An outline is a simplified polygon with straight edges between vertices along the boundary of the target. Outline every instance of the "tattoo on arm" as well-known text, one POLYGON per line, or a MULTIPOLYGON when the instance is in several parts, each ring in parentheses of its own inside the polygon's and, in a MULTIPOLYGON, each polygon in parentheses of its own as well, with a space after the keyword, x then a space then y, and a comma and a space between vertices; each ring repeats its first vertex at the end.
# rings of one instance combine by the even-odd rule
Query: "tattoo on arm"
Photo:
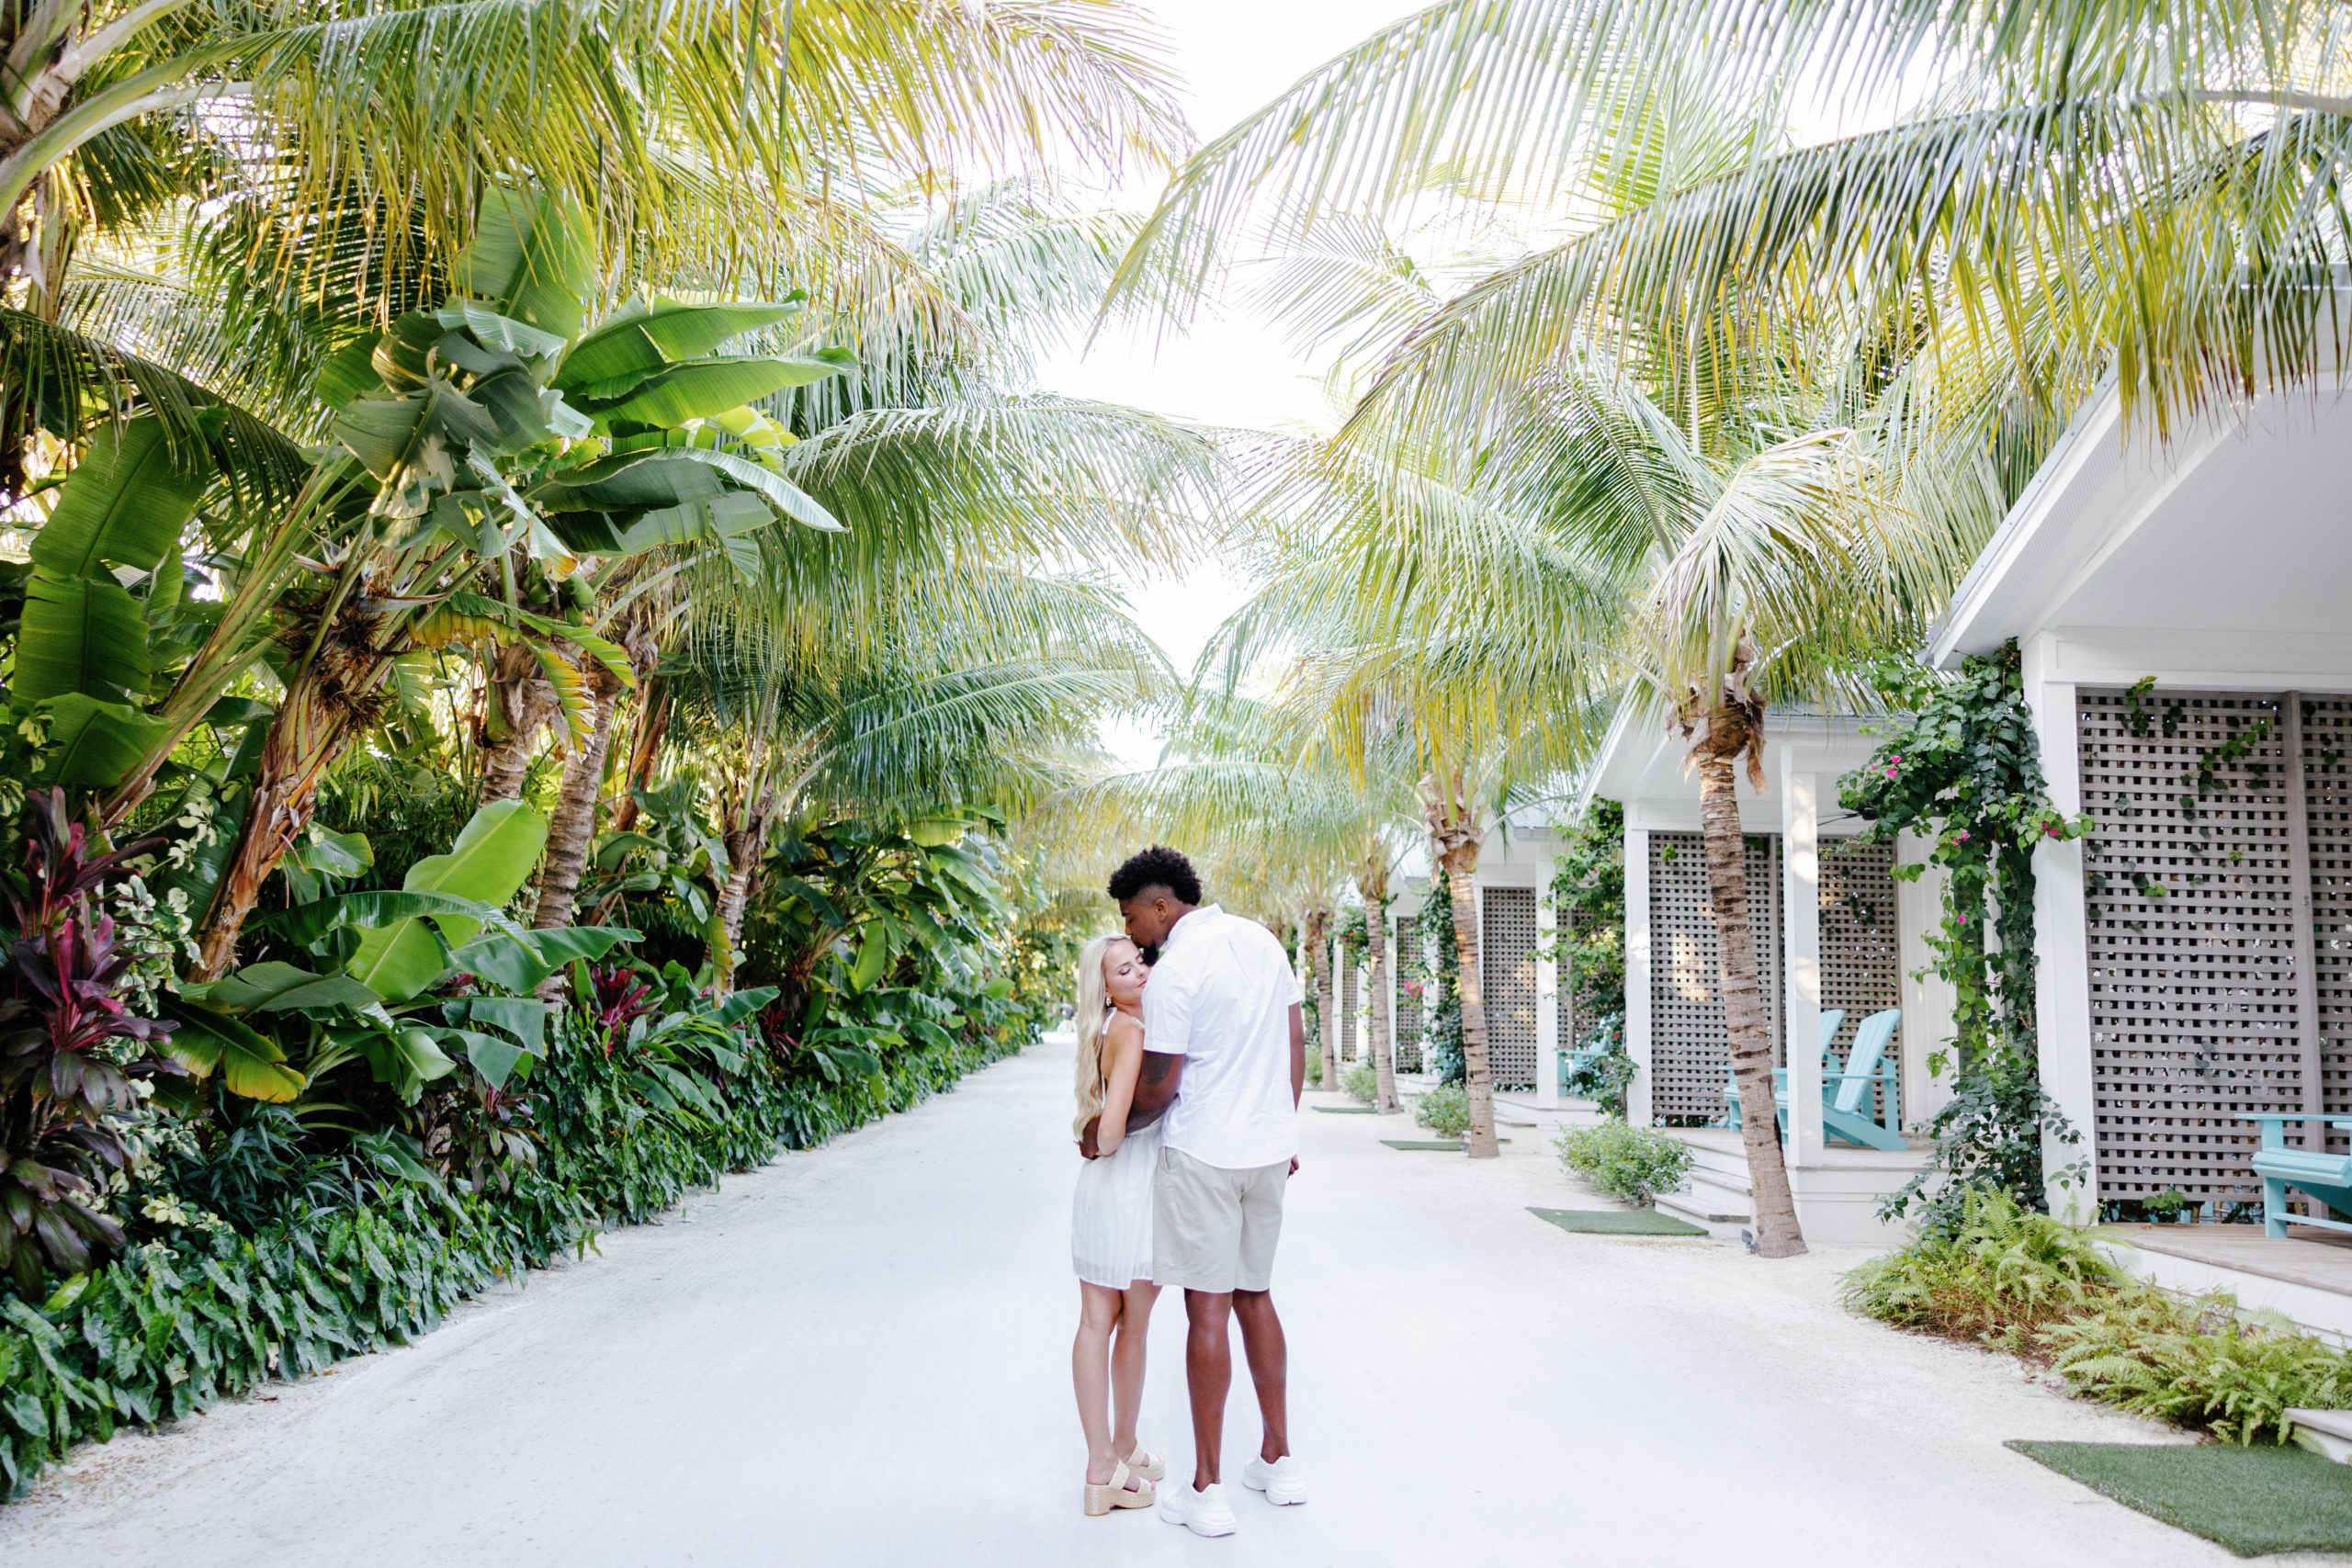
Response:
POLYGON ((1145 1054, 1126 1124, 1129 1131, 1159 1122, 1176 1095, 1183 1057, 1169 1053, 1151 1052, 1145 1054))

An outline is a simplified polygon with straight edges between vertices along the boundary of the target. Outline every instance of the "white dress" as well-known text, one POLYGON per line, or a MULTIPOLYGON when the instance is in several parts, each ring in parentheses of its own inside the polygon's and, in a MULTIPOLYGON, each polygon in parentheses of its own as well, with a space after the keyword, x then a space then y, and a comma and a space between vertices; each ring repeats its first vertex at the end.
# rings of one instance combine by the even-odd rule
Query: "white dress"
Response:
POLYGON ((1160 1144, 1160 1127, 1155 1123, 1129 1133, 1111 1156, 1081 1162, 1073 1201, 1072 1255, 1076 1273, 1085 1281, 1117 1290, 1151 1280, 1153 1247, 1153 1186, 1160 1144))

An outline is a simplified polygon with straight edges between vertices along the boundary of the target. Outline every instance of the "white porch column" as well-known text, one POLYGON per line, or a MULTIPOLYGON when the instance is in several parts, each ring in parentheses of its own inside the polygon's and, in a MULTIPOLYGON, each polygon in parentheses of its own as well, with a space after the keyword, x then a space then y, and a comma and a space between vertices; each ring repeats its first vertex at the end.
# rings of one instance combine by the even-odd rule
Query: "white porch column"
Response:
MULTIPOLYGON (((2052 1213, 2075 1224, 2090 1224, 2098 1213, 2096 1172, 2098 1124, 2094 1091, 2089 994, 2091 981, 2085 903, 2084 855, 2081 841, 2043 841, 2035 851, 2038 1051, 2041 1083, 2084 1140, 2072 1146, 2046 1139, 2043 1154, 2046 1179, 2080 1163, 2086 1179, 2062 1190, 2052 1179, 2048 1196, 2052 1213)), ((2083 811, 2075 683, 2054 679, 2055 639, 2043 635, 2023 649, 2023 691, 2032 713, 2050 797, 2056 809, 2070 818, 2083 811)))
POLYGON ((1558 1105, 1562 1046, 1558 1027, 1558 965, 1551 949, 1558 926, 1551 891, 1556 859, 1547 855, 1536 862, 1537 886, 1536 908, 1537 952, 1535 978, 1537 1056, 1536 1106, 1554 1109, 1558 1105))
MULTIPOLYGON (((1900 1098, 1903 1124, 1907 1128, 1924 1122, 1937 1113, 1950 1099, 1954 1076, 1949 1064, 1940 1078, 1929 1072, 1928 1057, 1940 1052, 1949 1057, 1953 1046, 1955 995, 1951 983, 1928 970, 1936 959, 1928 936, 1941 927, 1946 873, 1930 864, 1917 881, 1895 883, 1903 1020, 1901 1026, 1900 1098)), ((1923 864, 1932 852, 1932 842, 1920 835, 1905 832, 1897 839, 1897 863, 1907 865, 1923 864)))
POLYGON ((1652 1123, 1652 933, 1650 898, 1650 847, 1648 830, 1629 826, 1625 831, 1625 901, 1626 982, 1625 1046, 1635 1070, 1627 1090, 1627 1121, 1635 1126, 1652 1123))
POLYGON ((1786 1148, 1788 1163, 1795 1168, 1822 1164, 1825 1143, 1822 1107, 1818 794, 1822 775, 1799 770, 1792 748, 1779 749, 1782 828, 1785 1025, 1789 1112, 1786 1148))

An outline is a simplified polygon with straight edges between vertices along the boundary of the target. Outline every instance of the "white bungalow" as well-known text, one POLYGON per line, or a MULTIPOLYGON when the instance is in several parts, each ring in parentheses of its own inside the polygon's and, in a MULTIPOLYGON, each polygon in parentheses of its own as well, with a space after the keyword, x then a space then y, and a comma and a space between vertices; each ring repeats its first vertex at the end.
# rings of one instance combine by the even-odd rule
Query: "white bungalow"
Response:
MULTIPOLYGON (((2352 1114, 2352 408, 2333 383, 2218 409, 2163 440, 2127 427, 2114 395, 2095 399, 2078 417, 1961 587, 1929 649, 1940 668, 2017 641, 2053 803, 2097 824, 2080 842, 2044 845, 2037 856, 2040 1044, 2043 1081, 2086 1142, 2048 1151, 2050 1168, 2087 1162, 2064 1210, 2085 1222, 2113 1202, 2180 1193, 2206 1220, 2243 1216, 2260 1195, 2249 1164, 2258 1133, 2244 1113, 2352 1114)), ((2352 1247, 2267 1240, 2251 1226, 2148 1226, 2137 1235, 2186 1286, 2232 1278, 2243 1300, 2352 1332, 2352 1247)), ((2290 1123, 2290 1142, 2321 1135, 2290 1123)))
MULTIPOLYGON (((1802 1227, 1817 1241, 1872 1240, 1886 1234, 1876 1210, 1922 1166, 1925 1149, 1857 1147, 1825 1136, 1821 1049, 1790 1050, 1790 1042, 1820 1042, 1825 1012, 1843 1014, 1828 1048, 1843 1063, 1865 1018, 1898 1007, 1903 1020, 1887 1054, 1897 1065, 1897 1106, 1871 1102, 1880 1121, 1912 1125, 1940 1102, 1926 1058, 1951 1035, 1949 987, 1912 977, 1929 961, 1920 935, 1939 919, 1934 882, 1894 881, 1895 847, 1860 843, 1864 824, 1837 806, 1838 776, 1868 761, 1874 745, 1859 718, 1773 712, 1765 729, 1769 790, 1758 795, 1741 775, 1736 785, 1748 847, 1749 906, 1762 988, 1773 1006, 1776 1057, 1787 1068, 1789 1112, 1784 1151, 1802 1227)), ((1625 808, 1627 1048, 1637 1066, 1627 1110, 1634 1122, 1679 1128, 1698 1159, 1690 1189, 1659 1202, 1719 1228, 1750 1219, 1747 1174, 1739 1134, 1724 1124, 1727 1062, 1714 931, 1702 855, 1696 780, 1685 771, 1686 746, 1654 711, 1621 710, 1586 785, 1585 797, 1621 801, 1625 808)))
MULTIPOLYGON (((1560 1055, 1566 1015, 1546 950, 1554 916, 1547 897, 1558 842, 1547 821, 1530 814, 1487 835, 1474 885, 1492 1063, 1497 1089, 1519 1092, 1547 1110, 1559 1104, 1560 1055)), ((1404 1072, 1420 1071, 1421 1008, 1401 987, 1400 957, 1426 969, 1433 943, 1422 912, 1430 889, 1425 877, 1399 877, 1387 922, 1391 955, 1382 1003, 1390 1010, 1397 1064, 1404 1072)), ((1332 1021, 1340 1060, 1345 1065, 1369 1055, 1371 995, 1367 974, 1334 940, 1332 971, 1338 1003, 1332 1021)))

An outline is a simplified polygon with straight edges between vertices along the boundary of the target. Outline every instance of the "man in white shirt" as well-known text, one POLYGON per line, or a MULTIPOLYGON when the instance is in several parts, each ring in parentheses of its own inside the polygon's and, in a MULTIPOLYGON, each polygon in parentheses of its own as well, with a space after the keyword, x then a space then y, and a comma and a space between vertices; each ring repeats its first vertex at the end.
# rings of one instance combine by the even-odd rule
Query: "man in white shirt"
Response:
POLYGON ((1262 1447, 1244 1464, 1243 1483, 1278 1505, 1304 1503, 1306 1486, 1286 1442, 1286 1341, 1270 1293, 1287 1179, 1296 1168, 1296 1111, 1306 1075, 1302 994, 1287 954, 1265 926, 1201 904, 1200 882, 1184 855, 1158 846, 1129 858, 1109 881, 1127 932, 1153 963, 1143 998, 1146 1060, 1128 1127, 1164 1116, 1154 1202, 1154 1281, 1184 1289, 1189 1328, 1185 1362, 1197 1448, 1193 1483, 1162 1488, 1160 1517, 1206 1536, 1230 1533, 1236 1521, 1221 1493, 1221 1435, 1232 1370, 1227 1320, 1238 1319, 1263 1421, 1262 1447))

